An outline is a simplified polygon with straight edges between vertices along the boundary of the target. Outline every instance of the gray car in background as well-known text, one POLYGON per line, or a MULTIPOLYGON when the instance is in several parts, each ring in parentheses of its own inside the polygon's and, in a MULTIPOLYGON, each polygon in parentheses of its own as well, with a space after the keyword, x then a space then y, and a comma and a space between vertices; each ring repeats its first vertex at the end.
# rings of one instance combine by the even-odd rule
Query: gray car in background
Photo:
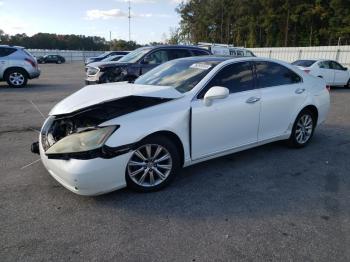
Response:
POLYGON ((6 81, 10 87, 22 87, 26 86, 28 79, 38 78, 40 75, 40 70, 37 62, 33 55, 32 55, 22 47, 4 45, 0 45, 0 81, 6 81))

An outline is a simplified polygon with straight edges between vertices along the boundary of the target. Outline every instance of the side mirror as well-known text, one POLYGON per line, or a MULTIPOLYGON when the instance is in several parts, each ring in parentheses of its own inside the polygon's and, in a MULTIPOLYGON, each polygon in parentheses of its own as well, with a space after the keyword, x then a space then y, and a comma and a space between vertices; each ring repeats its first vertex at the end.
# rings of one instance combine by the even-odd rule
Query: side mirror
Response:
POLYGON ((212 104, 212 100, 219 99, 223 99, 229 96, 229 89, 228 89, 225 87, 217 86, 213 86, 205 93, 204 98, 204 103, 206 106, 210 106, 212 104))
POLYGON ((346 71, 349 69, 347 67, 343 67, 343 70, 346 71))

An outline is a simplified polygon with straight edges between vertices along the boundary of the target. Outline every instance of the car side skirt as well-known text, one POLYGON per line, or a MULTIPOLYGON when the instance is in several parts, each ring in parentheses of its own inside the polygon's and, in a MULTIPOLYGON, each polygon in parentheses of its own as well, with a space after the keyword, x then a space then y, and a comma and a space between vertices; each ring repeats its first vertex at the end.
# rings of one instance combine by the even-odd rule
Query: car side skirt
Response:
POLYGON ((184 162, 184 167, 190 166, 198 163, 206 161, 212 159, 231 154, 242 151, 259 146, 273 142, 287 139, 290 137, 290 133, 288 133, 280 136, 265 140, 237 147, 227 150, 215 153, 196 159, 184 162))

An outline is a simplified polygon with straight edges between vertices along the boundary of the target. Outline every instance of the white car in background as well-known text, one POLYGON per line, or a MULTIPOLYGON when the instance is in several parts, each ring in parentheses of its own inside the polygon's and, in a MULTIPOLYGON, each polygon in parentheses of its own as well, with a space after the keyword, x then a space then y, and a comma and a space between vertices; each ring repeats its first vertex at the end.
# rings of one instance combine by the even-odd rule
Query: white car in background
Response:
POLYGON ((329 86, 344 86, 350 88, 350 72, 348 69, 337 62, 332 60, 298 60, 292 63, 292 64, 296 66, 300 69, 307 73, 308 73, 317 77, 323 78, 329 86))
POLYGON ((137 79, 133 85, 125 82, 86 86, 57 104, 51 111, 41 130, 39 141, 32 144, 32 152, 40 153, 43 164, 54 178, 72 192, 83 195, 96 195, 112 191, 126 186, 141 191, 151 191, 160 189, 169 183, 180 168, 278 140, 287 140, 290 145, 298 148, 306 146, 310 141, 316 127, 326 119, 330 104, 329 93, 323 80, 308 75, 289 64, 276 60, 256 58, 238 58, 206 56, 172 60, 157 67, 137 79))

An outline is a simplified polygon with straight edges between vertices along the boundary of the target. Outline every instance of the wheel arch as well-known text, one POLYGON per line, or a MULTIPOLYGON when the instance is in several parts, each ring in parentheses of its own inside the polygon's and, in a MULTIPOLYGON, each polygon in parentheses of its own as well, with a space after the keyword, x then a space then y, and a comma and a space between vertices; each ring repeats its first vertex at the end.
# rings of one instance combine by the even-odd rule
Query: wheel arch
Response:
POLYGON ((8 68, 4 71, 3 75, 5 80, 5 77, 7 77, 7 74, 12 70, 19 70, 23 71, 26 75, 27 78, 29 78, 29 74, 25 68, 16 66, 13 66, 8 68))
POLYGON ((184 160, 185 156, 184 151, 184 147, 182 142, 179 136, 173 132, 166 130, 162 130, 150 134, 143 138, 141 141, 142 143, 142 141, 151 137, 159 136, 163 136, 174 142, 174 143, 180 154, 181 166, 181 168, 184 164, 184 160))
POLYGON ((298 113, 298 116, 302 111, 306 110, 310 110, 313 114, 315 118, 316 122, 315 124, 317 125, 318 118, 319 114, 317 107, 315 105, 309 104, 311 105, 307 105, 302 108, 298 113))

